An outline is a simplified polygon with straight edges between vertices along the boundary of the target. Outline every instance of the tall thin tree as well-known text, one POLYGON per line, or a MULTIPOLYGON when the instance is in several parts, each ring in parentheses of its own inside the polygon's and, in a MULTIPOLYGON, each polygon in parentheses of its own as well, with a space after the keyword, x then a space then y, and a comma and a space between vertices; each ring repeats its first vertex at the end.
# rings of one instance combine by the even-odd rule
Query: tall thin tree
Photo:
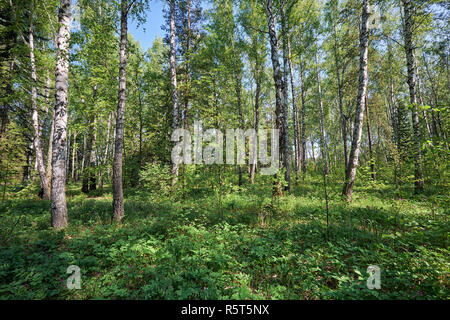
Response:
POLYGON ((52 227, 59 229, 68 226, 68 219, 65 190, 66 176, 67 121, 68 115, 67 109, 68 101, 68 85, 70 29, 71 17, 71 0, 60 0, 60 5, 58 17, 59 25, 59 29, 57 37, 57 42, 58 54, 55 75, 55 98, 54 125, 52 159, 51 203, 51 221, 52 227))
POLYGON ((346 169, 346 177, 342 193, 344 200, 351 201, 352 197, 353 188, 355 180, 359 157, 362 133, 365 103, 364 102, 364 97, 366 96, 367 86, 368 47, 368 38, 369 32, 368 28, 369 12, 369 5, 368 0, 364 0, 362 10, 360 36, 360 63, 359 70, 358 91, 354 126, 351 149, 349 159, 348 165, 346 169))
POLYGON ((122 175, 123 146, 124 144, 124 123, 126 99, 126 78, 127 56, 127 34, 128 26, 127 24, 128 12, 130 8, 127 0, 122 0, 121 3, 120 41, 119 72, 119 81, 118 100, 116 124, 115 137, 115 142, 113 166, 113 212, 112 216, 113 220, 119 222, 123 219, 124 215, 123 186, 122 175))
MULTIPOLYGON (((267 0, 265 8, 267 17, 269 38, 271 50, 271 57, 273 69, 273 76, 275 85, 276 113, 276 124, 280 132, 280 152, 282 156, 282 167, 286 169, 285 177, 287 184, 286 188, 289 192, 290 186, 289 163, 289 145, 287 121, 287 101, 284 93, 285 83, 279 60, 279 49, 278 40, 276 32, 276 18, 274 10, 273 1, 271 0, 267 0)), ((277 193, 281 193, 281 189, 278 189, 277 193)))
POLYGON ((30 19, 29 32, 29 38, 28 42, 31 71, 31 93, 32 115, 32 121, 34 132, 33 142, 34 148, 36 155, 36 161, 39 175, 40 179, 40 183, 42 191, 42 199, 50 199, 50 192, 44 162, 42 149, 40 136, 39 115, 37 103, 37 78, 36 65, 35 52, 33 23, 34 7, 34 1, 31 1, 30 19))
POLYGON ((414 171, 415 178, 414 180, 415 192, 418 193, 423 191, 424 184, 422 166, 421 137, 419 117, 416 94, 416 78, 415 69, 414 48, 412 38, 412 15, 411 0, 404 0, 402 1, 404 12, 403 34, 407 64, 407 70, 408 74, 407 81, 409 89, 410 99, 410 103, 412 106, 412 117, 414 141, 415 163, 415 173, 414 171))
MULTIPOLYGON (((172 128, 175 130, 178 126, 178 94, 177 85, 176 62, 176 51, 175 18, 175 0, 170 0, 169 4, 170 6, 170 62, 171 84, 172 108, 173 115, 172 118, 172 128)), ((175 185, 177 181, 179 171, 179 167, 178 163, 174 162, 172 169, 172 185, 175 185)))

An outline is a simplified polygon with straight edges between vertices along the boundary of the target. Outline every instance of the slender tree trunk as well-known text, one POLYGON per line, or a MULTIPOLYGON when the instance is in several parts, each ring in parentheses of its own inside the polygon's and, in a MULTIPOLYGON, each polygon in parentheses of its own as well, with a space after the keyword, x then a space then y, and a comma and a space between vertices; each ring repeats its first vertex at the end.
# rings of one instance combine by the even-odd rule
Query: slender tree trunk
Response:
POLYGON ((306 123, 305 119, 306 115, 305 89, 304 61, 300 61, 300 65, 301 71, 300 69, 301 85, 301 101, 302 105, 301 116, 301 155, 302 171, 304 176, 306 173, 306 123))
POLYGON ((69 177, 70 159, 71 141, 71 135, 70 130, 68 130, 68 134, 66 150, 66 167, 65 165, 66 171, 66 184, 69 183, 69 177))
MULTIPOLYGON (((254 115, 254 128, 257 133, 258 133, 259 123, 259 104, 261 88, 261 67, 258 60, 258 53, 256 53, 255 72, 256 89, 255 94, 254 115)), ((254 184, 254 180, 255 176, 257 163, 256 162, 256 157, 253 163, 252 162, 250 175, 251 183, 254 184)))
MULTIPOLYGON (((54 116, 54 112, 49 111, 50 115, 51 115, 50 130, 49 140, 47 154, 47 167, 46 171, 47 175, 47 183, 49 187, 49 191, 51 187, 52 167, 52 152, 53 144, 54 124, 55 120, 54 116)), ((50 102, 49 98, 50 90, 50 78, 51 77, 47 76, 46 93, 46 102, 49 106, 50 102)))
POLYGON ((348 165, 346 171, 346 177, 342 193, 344 200, 351 202, 354 183, 356 177, 356 173, 358 165, 362 132, 364 112, 364 97, 366 96, 367 86, 368 41, 368 20, 369 16, 368 9, 368 0, 364 0, 363 4, 361 20, 360 41, 360 63, 358 91, 355 120, 353 134, 352 142, 348 165))
POLYGON ((419 193, 423 191, 424 186, 422 166, 421 139, 419 116, 417 109, 416 92, 416 80, 412 36, 411 25, 412 23, 411 0, 402 0, 404 11, 404 34, 405 50, 407 62, 408 76, 407 81, 409 88, 410 98, 410 102, 413 107, 412 112, 412 118, 414 138, 415 154, 415 179, 414 183, 415 187, 415 193, 419 193))
POLYGON ((93 131, 91 134, 92 136, 90 144, 89 166, 89 190, 91 191, 96 190, 96 176, 94 168, 96 167, 96 151, 95 146, 97 137, 96 128, 96 122, 97 122, 96 118, 95 118, 92 130, 93 131))
MULTIPOLYGON (((235 81, 235 87, 237 102, 237 106, 239 117, 239 124, 242 129, 244 126, 244 120, 242 110, 241 100, 242 84, 242 80, 240 74, 240 70, 236 70, 235 81)), ((238 184, 240 187, 243 183, 242 166, 242 165, 238 164, 238 184)))
POLYGON ((120 53, 119 76, 118 106, 117 111, 116 127, 115 144, 113 170, 113 212, 112 216, 113 220, 119 222, 123 219, 124 215, 123 190, 122 171, 123 148, 124 142, 124 122, 126 98, 126 73, 127 59, 126 55, 127 51, 127 17, 128 9, 127 0, 122 0, 121 5, 120 41, 120 53))
POLYGON ((66 163, 67 131, 67 120, 68 114, 67 110, 68 98, 68 81, 69 59, 69 49, 71 13, 71 0, 60 0, 59 17, 58 15, 59 25, 59 30, 57 38, 58 55, 57 60, 55 76, 55 95, 54 126, 52 162, 51 209, 51 221, 52 227, 59 229, 68 226, 68 220, 65 189, 66 179, 66 163))
POLYGON ((82 174, 83 175, 82 182, 82 186, 81 191, 87 194, 89 191, 89 185, 91 173, 93 165, 93 146, 95 141, 94 126, 94 116, 89 120, 88 133, 88 137, 86 140, 86 146, 84 149, 83 160, 84 158, 84 168, 82 174))
POLYGON ((90 129, 92 128, 88 129, 89 134, 89 138, 85 139, 86 143, 85 144, 85 148, 83 148, 84 153, 83 154, 83 163, 82 180, 82 184, 81 191, 86 194, 89 192, 89 171, 91 166, 90 165, 90 157, 92 144, 92 135, 90 131, 93 129, 90 129))
MULTIPOLYGON (((417 77, 417 93, 419 101, 419 105, 423 107, 424 106, 424 102, 422 98, 421 78, 420 77, 418 67, 418 63, 416 58, 414 55, 414 63, 415 73, 417 77)), ((432 136, 431 126, 430 126, 427 115, 427 111, 426 110, 422 110, 423 120, 429 138, 433 137, 432 136)))
POLYGON ((22 168, 24 168, 23 173, 23 177, 22 182, 26 185, 28 185, 28 181, 30 180, 30 174, 31 160, 31 156, 32 154, 30 148, 27 147, 25 151, 26 165, 22 168))
MULTIPOLYGON (((280 161, 280 168, 285 167, 286 173, 285 180, 286 178, 288 184, 287 189, 288 191, 290 187, 289 162, 288 138, 286 113, 287 107, 287 102, 284 98, 283 92, 285 85, 280 66, 278 48, 278 41, 276 33, 276 28, 275 15, 273 11, 273 4, 272 0, 266 0, 266 11, 268 23, 269 37, 271 49, 271 57, 273 69, 273 76, 275 84, 276 112, 276 121, 277 128, 281 131, 280 138, 280 153, 283 157, 283 161, 280 161)), ((276 192, 279 196, 282 194, 280 182, 278 184, 276 192)))
POLYGON ((341 121, 342 138, 344 151, 344 167, 346 171, 348 164, 348 152, 347 131, 347 119, 344 113, 343 106, 343 84, 344 80, 345 66, 342 67, 342 78, 340 74, 338 51, 337 34, 336 25, 334 28, 335 36, 334 51, 335 61, 336 73, 338 85, 338 98, 341 121))
POLYGON ((73 147, 72 154, 72 162, 71 179, 73 183, 75 180, 75 172, 76 162, 77 144, 76 140, 77 136, 77 132, 75 130, 73 140, 73 144, 72 149, 73 147))
POLYGON ((282 95, 283 117, 283 134, 284 148, 283 157, 285 168, 286 168, 285 177, 287 184, 285 188, 286 191, 290 191, 291 186, 290 175, 290 152, 289 135, 288 118, 289 114, 288 101, 288 66, 287 43, 287 37, 285 7, 285 3, 281 3, 281 25, 282 51, 283 69, 282 73, 283 81, 282 95))
POLYGON ((291 49, 290 38, 291 37, 287 36, 287 44, 289 64, 290 80, 291 84, 292 104, 293 112, 294 134, 295 160, 296 171, 297 173, 297 178, 300 173, 302 160, 301 157, 301 149, 299 129, 299 120, 297 100, 296 91, 295 93, 294 77, 292 61, 291 49))
MULTIPOLYGON (((185 131, 189 129, 189 112, 188 107, 189 109, 190 79, 190 52, 191 30, 191 15, 190 17, 191 11, 191 1, 187 0, 187 14, 186 37, 186 44, 185 61, 186 65, 185 76, 184 104, 183 116, 184 127, 185 131)), ((187 154, 183 151, 183 159, 186 168, 187 162, 187 154)), ((188 150, 187 143, 187 139, 183 139, 184 146, 184 150, 188 150)))
POLYGON ((86 163, 86 155, 87 141, 86 132, 84 132, 83 137, 83 145, 81 167, 81 173, 83 173, 85 169, 86 163))
MULTIPOLYGON (((177 129, 179 116, 178 103, 177 79, 176 70, 176 55, 175 32, 175 0, 170 0, 170 61, 171 83, 172 107, 173 114, 172 125, 173 130, 177 129)), ((176 184, 178 178, 179 170, 179 165, 174 162, 172 168, 172 186, 176 184)))
POLYGON ((369 153, 371 173, 372 180, 375 181, 376 179, 375 169, 374 162, 373 152, 372 147, 372 140, 370 124, 369 112, 368 107, 368 103, 367 96, 365 96, 365 104, 366 120, 368 137, 369 149, 369 153))
MULTIPOLYGON (((143 109, 141 93, 140 88, 138 93, 139 109, 139 169, 138 167, 139 171, 140 172, 142 168, 142 153, 143 125, 143 109)), ((139 179, 139 177, 136 178, 139 179)))
POLYGON ((392 72, 392 55, 390 41, 388 44, 388 59, 390 71, 389 74, 389 96, 388 100, 391 106, 392 112, 392 124, 394 135, 394 141, 396 141, 397 143, 398 137, 398 109, 396 105, 396 100, 394 88, 394 84, 392 72))
POLYGON ((189 125, 188 116, 189 96, 190 74, 190 57, 191 25, 190 27, 191 19, 190 15, 191 13, 191 0, 187 0, 187 15, 186 38, 186 58, 185 56, 186 64, 186 70, 185 74, 186 80, 185 92, 184 101, 184 127, 187 131, 189 125))
MULTIPOLYGON (((437 117, 434 108, 438 108, 439 106, 438 98, 434 82, 431 75, 427 60, 426 61, 425 54, 423 54, 423 58, 427 75, 430 82, 433 102, 432 103, 431 113, 432 117, 432 125, 433 133, 435 136, 439 136, 439 134, 437 122, 437 117)), ((442 127, 441 129, 441 136, 442 134, 445 142, 446 139, 445 134, 442 130, 442 127)))
POLYGON ((44 163, 43 154, 41 146, 40 134, 39 117, 37 103, 37 87, 36 89, 37 82, 36 67, 35 63, 34 46, 33 22, 32 17, 34 9, 33 7, 30 14, 29 41, 31 73, 32 82, 31 87, 32 120, 34 132, 34 138, 33 140, 36 157, 37 168, 39 173, 40 180, 40 184, 42 189, 42 199, 50 199, 50 193, 49 186, 47 182, 47 177, 44 163))
MULTIPOLYGON (((106 166, 108 160, 109 152, 110 137, 111 127, 111 123, 113 115, 111 111, 108 116, 107 125, 107 131, 105 145, 105 152, 102 161, 101 160, 102 165, 106 166)), ((103 188, 103 184, 104 174, 101 172, 104 170, 99 170, 99 177, 98 186, 101 191, 103 188)), ((108 174, 107 177, 108 179, 108 174)))
POLYGON ((320 113, 321 137, 321 151, 324 163, 324 171, 325 175, 329 174, 328 155, 328 149, 326 140, 325 119, 323 105, 322 93, 321 88, 321 84, 320 71, 318 65, 318 61, 317 52, 316 50, 315 59, 316 64, 317 84, 318 88, 319 106, 320 113))

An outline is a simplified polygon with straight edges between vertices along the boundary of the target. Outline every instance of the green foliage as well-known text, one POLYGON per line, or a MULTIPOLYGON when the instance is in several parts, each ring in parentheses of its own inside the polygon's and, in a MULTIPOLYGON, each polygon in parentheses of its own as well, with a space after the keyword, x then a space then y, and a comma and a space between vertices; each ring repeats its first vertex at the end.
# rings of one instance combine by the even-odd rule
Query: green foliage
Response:
MULTIPOLYGON (((107 193, 103 198, 87 199, 75 184, 69 191, 69 210, 70 226, 64 231, 53 231, 49 226, 49 202, 28 200, 11 200, 0 205, 1 228, 0 233, 0 299, 7 299, 261 299, 449 299, 449 285, 447 277, 449 265, 448 236, 448 199, 442 195, 427 199, 422 197, 391 200, 394 190, 380 182, 375 186, 356 187, 355 198, 351 205, 342 203, 339 196, 340 183, 335 184, 330 176, 330 240, 326 241, 326 225, 321 176, 310 177, 294 189, 294 194, 280 198, 271 198, 272 180, 268 179, 240 190, 222 189, 219 202, 214 192, 194 191, 191 197, 168 196, 169 168, 158 164, 149 164, 141 172, 141 184, 134 194, 129 189, 125 207, 126 219, 121 226, 110 224, 111 196, 107 193), (66 290, 66 269, 73 263, 81 268, 81 290, 66 290), (366 268, 373 263, 381 267, 381 290, 368 290, 366 268)), ((213 175, 201 175, 202 170, 197 170, 206 187, 213 175)), ((232 178, 223 173, 223 182, 232 178)), ((195 186, 191 179, 190 188, 195 186)))
POLYGON ((163 198, 168 196, 170 191, 171 181, 171 173, 170 168, 166 165, 159 164, 155 163, 148 163, 140 172, 140 185, 143 190, 157 198, 163 198))
POLYGON ((22 151, 25 147, 25 143, 21 130, 15 122, 11 122, 6 128, 5 134, 0 135, 0 183, 2 184, 1 197, 4 200, 7 184, 11 184, 11 182, 19 183, 21 180, 22 167, 25 163, 25 157, 22 151))

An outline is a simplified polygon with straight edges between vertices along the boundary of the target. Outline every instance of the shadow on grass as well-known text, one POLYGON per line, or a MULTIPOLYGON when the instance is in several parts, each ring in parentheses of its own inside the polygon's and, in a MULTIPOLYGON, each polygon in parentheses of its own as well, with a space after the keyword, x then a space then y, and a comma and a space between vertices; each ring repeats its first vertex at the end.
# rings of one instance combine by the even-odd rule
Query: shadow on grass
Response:
POLYGON ((410 215, 383 207, 349 205, 334 201, 330 207, 330 226, 328 239, 324 206, 318 182, 313 186, 301 185, 297 191, 302 197, 289 196, 275 201, 270 196, 260 197, 268 190, 256 189, 249 193, 237 192, 219 197, 205 197, 192 201, 174 201, 170 199, 153 202, 131 199, 125 201, 126 217, 122 225, 109 224, 112 207, 110 196, 93 199, 75 195, 68 203, 70 226, 59 232, 50 229, 49 201, 13 201, 0 205, 3 221, 1 234, 8 245, 2 244, 0 252, 0 298, 7 299, 84 299, 88 298, 153 299, 360 299, 449 298, 445 276, 448 264, 447 237, 449 231, 443 215, 431 222, 425 217, 410 215), (70 291, 65 288, 66 270, 70 264, 79 265, 82 273, 82 290, 70 291), (382 270, 382 290, 368 290, 365 283, 368 276, 364 271, 372 264, 379 265, 382 270), (265 224, 259 219, 265 217, 265 224))

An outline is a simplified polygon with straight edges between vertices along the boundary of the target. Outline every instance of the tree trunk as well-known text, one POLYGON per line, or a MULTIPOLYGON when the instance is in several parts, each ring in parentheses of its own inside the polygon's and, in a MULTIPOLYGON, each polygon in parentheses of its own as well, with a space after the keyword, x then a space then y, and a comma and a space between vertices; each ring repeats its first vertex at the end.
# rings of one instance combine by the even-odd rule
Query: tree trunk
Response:
MULTIPOLYGON (((186 66, 185 73, 185 81, 184 102, 183 117, 184 127, 185 131, 189 129, 189 116, 188 114, 189 100, 190 72, 190 62, 191 56, 190 58, 191 25, 190 27, 191 19, 190 15, 191 13, 191 1, 187 0, 187 15, 186 38, 186 43, 185 62, 186 66)), ((183 159, 186 167, 187 161, 187 155, 183 150, 183 159)), ((183 139, 184 146, 184 150, 188 150, 187 143, 187 139, 183 139)))
MULTIPOLYGON (((432 94, 432 98, 433 102, 431 107, 432 123, 433 135, 437 136, 438 137, 439 135, 437 121, 437 117, 435 113, 434 108, 438 108, 439 104, 436 90, 435 85, 430 72, 427 61, 425 57, 425 54, 423 54, 423 58, 427 75, 430 82, 432 94)), ((445 135, 441 127, 441 135, 443 135, 444 142, 446 139, 445 135)))
POLYGON ((301 145, 302 143, 301 151, 301 155, 302 171, 305 176, 306 172, 306 123, 305 119, 306 113, 305 90, 305 83, 304 66, 303 61, 300 61, 300 65, 301 71, 300 69, 301 85, 301 101, 302 105, 301 118, 301 145))
POLYGON ((282 132, 284 136, 283 138, 284 144, 283 157, 285 168, 286 168, 285 177, 287 184, 285 188, 286 191, 290 191, 291 184, 290 179, 290 150, 288 126, 288 114, 289 116, 288 107, 288 65, 287 46, 287 42, 286 17, 284 8, 286 3, 281 3, 281 15, 282 49, 283 71, 282 75, 283 79, 283 86, 282 90, 283 96, 282 104, 283 108, 283 130, 282 132))
POLYGON ((367 96, 365 96, 365 106, 367 130, 368 136, 369 150, 369 154, 371 173, 372 180, 375 181, 376 179, 375 171, 373 154, 372 147, 372 139, 371 132, 369 115, 368 104, 367 96))
POLYGON ((91 118, 89 121, 89 125, 87 130, 88 132, 88 137, 86 140, 86 148, 84 148, 84 153, 83 157, 84 161, 84 169, 82 175, 83 175, 81 192, 88 194, 90 187, 90 181, 92 173, 93 167, 93 163, 95 159, 95 154, 94 145, 96 137, 95 132, 95 125, 94 122, 96 121, 91 118))
MULTIPOLYGON (((142 168, 142 153, 143 125, 143 107, 142 102, 141 91, 139 87, 138 86, 139 93, 138 91, 139 111, 139 147, 138 170, 139 174, 142 168)), ((109 117, 108 119, 108 136, 109 134, 109 117)), ((137 180, 139 180, 139 176, 135 178, 137 178, 137 180)))
MULTIPOLYGON (((421 78, 420 77, 418 67, 417 59, 414 56, 414 63, 415 73, 417 77, 417 93, 419 101, 419 105, 422 107, 424 106, 424 102, 422 98, 421 78)), ((422 110, 423 120, 429 138, 432 138, 432 134, 431 127, 428 120, 427 114, 427 110, 422 110)))
MULTIPOLYGON (((269 37, 271 49, 271 57, 273 69, 273 76, 275 84, 275 90, 276 106, 275 110, 276 116, 276 122, 277 128, 281 131, 280 138, 280 153, 283 157, 283 161, 280 161, 280 168, 285 167, 286 172, 285 179, 288 184, 286 189, 289 190, 290 186, 289 165, 289 159, 287 123, 286 113, 287 107, 287 102, 284 98, 283 92, 285 85, 280 66, 278 48, 278 41, 276 33, 276 28, 275 15, 273 11, 273 4, 272 0, 267 0, 266 5, 266 11, 268 23, 269 37)), ((281 185, 279 182, 275 193, 281 195, 281 185)))
MULTIPOLYGON (((256 89, 255 94, 254 115, 254 128, 256 132, 257 133, 258 133, 259 121, 259 104, 261 88, 261 67, 258 60, 258 54, 256 51, 255 71, 255 75, 256 89)), ((256 171, 257 164, 256 162, 256 158, 255 156, 255 161, 252 163, 251 168, 250 175, 251 183, 254 184, 254 180, 256 171)))
MULTIPOLYGON (((49 187, 49 191, 51 187, 52 167, 52 151, 53 145, 54 123, 55 119, 54 116, 54 112, 49 112, 51 116, 50 128, 50 132, 48 145, 47 156, 47 167, 46 171, 47 175, 47 183, 49 187)), ((46 104, 50 104, 49 98, 50 88, 50 78, 51 77, 47 76, 46 93, 46 104)))
POLYGON ((326 140, 325 119, 323 105, 321 86, 320 69, 319 71, 318 62, 317 52, 316 50, 315 57, 316 66, 317 82, 318 89, 319 105, 320 114, 321 143, 321 150, 322 156, 324 163, 324 173, 325 175, 329 174, 328 157, 328 149, 326 140))
POLYGON ((126 73, 127 59, 126 55, 127 49, 127 15, 128 11, 127 0, 122 0, 121 5, 120 41, 120 52, 119 75, 119 80, 118 103, 117 112, 114 156, 113 171, 113 212, 112 216, 113 220, 119 222, 123 219, 124 215, 123 190, 122 171, 123 146, 124 144, 124 121, 126 97, 126 73))
POLYGON ((338 85, 338 98, 341 121, 342 138, 344 150, 344 168, 346 169, 348 165, 348 152, 347 131, 347 119, 344 113, 343 106, 343 84, 344 80, 345 66, 342 67, 342 78, 340 74, 338 51, 337 36, 336 25, 334 28, 335 36, 334 51, 335 61, 336 73, 338 85))
POLYGON ((87 143, 86 132, 84 132, 83 137, 83 148, 82 153, 81 170, 81 174, 82 172, 83 174, 86 163, 86 153, 87 143))
POLYGON ((191 21, 190 17, 191 9, 191 1, 187 0, 187 15, 186 38, 186 57, 185 55, 186 69, 185 74, 186 80, 185 78, 186 83, 185 87, 184 104, 184 129, 188 129, 189 124, 188 117, 189 96, 190 74, 190 43, 191 37, 190 39, 191 27, 190 25, 191 21))
POLYGON ((73 140, 73 144, 72 149, 73 147, 72 154, 72 164, 71 179, 73 183, 75 180, 75 175, 76 161, 77 145, 76 140, 77 136, 77 132, 75 130, 73 140))
POLYGON ((360 41, 360 64, 357 102, 351 149, 349 158, 349 162, 346 171, 346 177, 342 193, 344 200, 351 201, 352 197, 353 188, 357 170, 359 157, 363 123, 364 111, 364 97, 366 96, 367 86, 368 39, 368 20, 369 16, 368 9, 368 0, 364 0, 363 4, 361 20, 360 41))
POLYGON ((69 175, 70 161, 70 157, 71 139, 70 140, 71 136, 70 130, 68 130, 68 134, 66 150, 66 176, 66 185, 69 181, 69 175))
POLYGON ((96 190, 96 176, 94 168, 96 167, 96 151, 95 147, 96 141, 97 136, 96 127, 97 120, 95 118, 92 130, 93 131, 91 134, 92 136, 90 144, 89 167, 89 190, 91 191, 96 190))
MULTIPOLYGON (((111 126, 112 116, 112 112, 110 112, 108 116, 107 125, 107 130, 105 144, 105 151, 103 156, 104 157, 100 159, 100 163, 102 166, 102 168, 106 167, 107 162, 109 153, 110 136, 111 126)), ((103 188, 103 182, 104 178, 103 169, 102 169, 98 171, 98 187, 101 191, 103 188)))
MULTIPOLYGON (((237 73, 235 77, 236 85, 235 92, 236 90, 237 105, 239 117, 239 123, 241 128, 243 129, 244 125, 243 113, 242 112, 241 99, 242 83, 240 74, 240 70, 236 70, 236 74, 237 73)), ((242 169, 242 165, 238 165, 239 171, 238 184, 240 187, 243 183, 242 169)))
POLYGON ((293 70, 291 50, 290 38, 291 37, 287 36, 287 45, 289 64, 289 69, 291 86, 292 102, 293 113, 294 135, 295 159, 295 164, 297 175, 297 177, 300 173, 302 160, 301 157, 301 148, 299 130, 299 118, 298 113, 297 98, 295 90, 294 81, 294 75, 293 70))
POLYGON ((407 82, 409 87, 410 99, 410 103, 413 107, 412 112, 412 117, 415 151, 415 179, 414 183, 415 187, 415 193, 419 193, 423 191, 424 186, 422 166, 421 139, 419 116, 417 109, 416 94, 416 81, 415 68, 411 27, 412 21, 411 3, 410 0, 403 0, 404 16, 404 34, 405 50, 407 62, 408 75, 407 82))
MULTIPOLYGON (((178 116, 179 118, 178 103, 177 78, 176 71, 176 55, 175 32, 175 0, 170 0, 170 61, 171 83, 172 107, 173 114, 172 127, 173 130, 177 129, 178 125, 178 116)), ((178 178, 179 170, 179 164, 174 162, 172 168, 172 186, 176 184, 178 178)))
POLYGON ((52 158, 51 208, 51 221, 52 227, 59 229, 68 226, 68 219, 65 190, 66 176, 66 163, 67 131, 67 120, 68 114, 67 110, 68 98, 68 81, 69 59, 69 53, 71 2, 70 0, 60 0, 60 5, 58 18, 59 22, 59 29, 57 39, 58 54, 55 75, 55 93, 54 128, 52 158))
POLYGON ((32 18, 34 9, 32 9, 30 13, 31 17, 30 19, 29 34, 29 47, 30 51, 29 56, 30 56, 31 74, 32 83, 31 84, 31 93, 32 115, 32 120, 34 132, 34 137, 33 141, 36 157, 37 168, 39 173, 41 189, 42 189, 42 199, 50 199, 50 192, 44 163, 43 154, 41 146, 40 131, 39 121, 39 117, 37 105, 37 80, 35 60, 34 49, 33 21, 32 18))

